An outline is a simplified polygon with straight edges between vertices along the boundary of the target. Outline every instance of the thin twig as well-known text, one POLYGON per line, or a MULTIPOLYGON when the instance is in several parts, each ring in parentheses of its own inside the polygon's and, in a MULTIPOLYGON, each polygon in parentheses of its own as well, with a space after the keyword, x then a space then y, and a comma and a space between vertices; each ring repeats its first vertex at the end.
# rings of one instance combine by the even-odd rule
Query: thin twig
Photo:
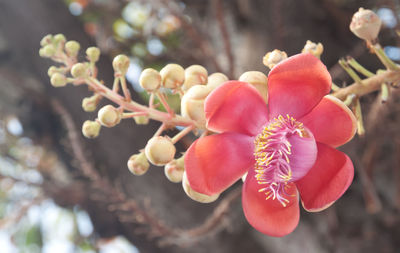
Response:
POLYGON ((84 155, 84 151, 80 143, 77 131, 74 124, 74 120, 64 107, 61 105, 59 101, 53 99, 49 102, 51 102, 52 107, 60 116, 67 130, 67 134, 70 141, 74 157, 78 160, 81 169, 84 175, 91 179, 95 181, 100 179, 100 177, 93 167, 90 162, 89 163, 84 155))

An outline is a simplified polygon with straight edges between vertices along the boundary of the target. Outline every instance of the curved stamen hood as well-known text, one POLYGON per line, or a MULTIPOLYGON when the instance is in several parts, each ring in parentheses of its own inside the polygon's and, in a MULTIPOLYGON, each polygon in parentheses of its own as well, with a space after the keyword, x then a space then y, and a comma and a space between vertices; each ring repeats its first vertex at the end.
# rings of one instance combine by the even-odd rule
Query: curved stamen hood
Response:
POLYGON ((259 135, 255 139, 255 148, 254 152, 256 177, 258 184, 262 185, 258 192, 264 192, 267 200, 270 198, 279 200, 284 207, 287 202, 287 194, 285 188, 288 182, 296 181, 305 175, 313 165, 315 161, 317 153, 315 141, 312 135, 304 126, 301 122, 297 121, 292 117, 288 115, 284 116, 280 115, 267 124, 259 135), (298 156, 301 156, 302 164, 297 164, 298 156))

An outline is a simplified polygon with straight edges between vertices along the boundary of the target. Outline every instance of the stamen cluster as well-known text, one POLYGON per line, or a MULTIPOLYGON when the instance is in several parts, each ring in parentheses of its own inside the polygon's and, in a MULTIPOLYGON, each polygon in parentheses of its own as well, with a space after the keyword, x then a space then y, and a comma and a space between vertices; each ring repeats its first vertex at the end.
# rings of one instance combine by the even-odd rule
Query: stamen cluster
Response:
POLYGON ((255 149, 254 154, 256 162, 255 164, 256 178, 259 184, 266 185, 266 187, 261 188, 258 192, 265 192, 266 199, 274 198, 281 202, 281 204, 285 206, 288 200, 284 197, 286 194, 285 185, 292 180, 292 169, 291 169, 289 156, 291 155, 291 144, 288 139, 290 136, 295 135, 302 137, 306 134, 302 123, 297 121, 292 117, 286 114, 286 118, 281 115, 271 121, 255 139, 255 149))

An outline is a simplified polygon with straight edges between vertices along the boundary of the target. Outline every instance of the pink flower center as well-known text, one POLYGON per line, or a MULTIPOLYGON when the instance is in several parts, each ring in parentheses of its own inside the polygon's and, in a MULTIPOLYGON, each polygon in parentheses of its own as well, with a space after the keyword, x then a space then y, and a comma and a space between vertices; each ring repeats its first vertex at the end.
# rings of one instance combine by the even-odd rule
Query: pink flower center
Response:
POLYGON ((288 202, 287 197, 288 195, 286 190, 288 182, 296 181, 306 173, 294 173, 290 161, 292 153, 292 145, 290 142, 291 137, 295 135, 302 138, 306 138, 310 137, 302 123, 297 121, 288 115, 284 117, 281 115, 269 122, 255 139, 255 149, 254 154, 256 162, 255 165, 256 178, 259 184, 264 186, 258 191, 265 193, 267 199, 277 199, 284 207, 288 202))

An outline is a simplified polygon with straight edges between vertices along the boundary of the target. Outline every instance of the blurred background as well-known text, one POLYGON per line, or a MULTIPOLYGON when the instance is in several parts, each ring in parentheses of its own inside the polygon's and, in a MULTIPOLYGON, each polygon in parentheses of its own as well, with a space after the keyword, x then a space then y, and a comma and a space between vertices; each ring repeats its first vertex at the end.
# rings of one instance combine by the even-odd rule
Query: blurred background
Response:
POLYGON ((162 169, 155 167, 142 177, 133 176, 127 169, 126 162, 130 156, 142 148, 157 128, 156 122, 146 126, 136 126, 133 121, 124 121, 114 129, 104 129, 96 140, 85 140, 79 131, 85 119, 94 119, 96 114, 84 112, 81 107, 81 100, 90 94, 85 87, 68 87, 61 89, 51 87, 46 71, 53 63, 38 56, 40 39, 47 34, 64 33, 68 39, 79 41, 84 49, 89 46, 98 46, 103 54, 98 65, 100 78, 108 85, 112 85, 113 75, 111 64, 112 57, 123 52, 131 57, 131 64, 127 76, 136 100, 145 99, 137 85, 141 70, 148 67, 159 69, 167 63, 174 62, 186 67, 192 64, 202 64, 211 73, 219 70, 234 80, 248 70, 268 71, 261 61, 265 53, 277 48, 292 55, 300 52, 307 40, 323 43, 325 51, 321 59, 327 66, 337 84, 345 85, 351 81, 337 63, 338 58, 351 55, 373 72, 382 67, 376 57, 368 52, 364 42, 355 37, 348 29, 353 14, 360 7, 372 9, 380 16, 384 23, 379 39, 390 58, 400 61, 400 40, 395 30, 400 29, 400 0, 186 0, 0 0, 0 249, 2 253, 23 252, 231 252, 399 252, 400 241, 400 92, 393 88, 389 101, 383 105, 376 93, 361 99, 367 135, 356 138, 341 149, 351 157, 356 167, 356 176, 349 190, 335 205, 320 213, 309 213, 302 211, 300 224, 293 233, 283 238, 268 237, 254 230, 245 220, 237 192, 241 181, 213 204, 199 204, 187 198, 180 184, 170 183, 165 177, 162 169), (208 216, 224 211, 206 230, 201 231, 208 216), (178 241, 173 234, 182 233, 178 241), (193 236, 185 239, 185 232, 193 236), (174 228, 172 233, 164 227, 174 228))

